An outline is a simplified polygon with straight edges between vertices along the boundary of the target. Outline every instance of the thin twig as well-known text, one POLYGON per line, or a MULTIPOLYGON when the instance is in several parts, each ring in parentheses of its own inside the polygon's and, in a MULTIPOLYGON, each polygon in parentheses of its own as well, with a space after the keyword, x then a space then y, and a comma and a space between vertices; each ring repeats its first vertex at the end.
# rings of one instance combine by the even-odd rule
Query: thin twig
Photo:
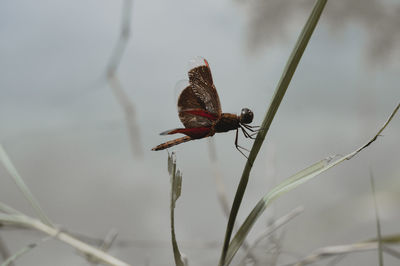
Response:
POLYGON ((344 157, 346 158, 343 159, 349 160, 359 153, 360 152, 367 147, 372 143, 380 136, 383 131, 391 121, 399 109, 400 108, 400 104, 399 102, 387 120, 384 124, 372 139, 371 139, 365 144, 352 153, 344 157))
POLYGON ((132 10, 133 0, 124 0, 122 8, 122 16, 120 32, 119 38, 109 60, 107 67, 107 75, 114 75, 116 72, 119 66, 126 49, 127 44, 129 40, 131 32, 131 22, 132 10))
POLYGON ((129 139, 131 146, 131 151, 134 156, 139 157, 141 156, 143 152, 140 140, 140 131, 136 119, 136 114, 134 105, 123 88, 116 74, 121 61, 126 49, 131 33, 131 19, 133 0, 125 0, 123 5, 122 14, 121 30, 120 33, 119 38, 109 60, 107 67, 107 72, 106 74, 108 82, 116 99, 124 112, 127 128, 129 135, 129 139))
POLYGON ((128 132, 131 149, 132 154, 137 157, 141 157, 143 152, 140 139, 140 131, 136 121, 136 113, 135 108, 133 102, 129 98, 122 86, 117 76, 115 75, 109 75, 108 80, 113 93, 124 112, 125 119, 128 132))

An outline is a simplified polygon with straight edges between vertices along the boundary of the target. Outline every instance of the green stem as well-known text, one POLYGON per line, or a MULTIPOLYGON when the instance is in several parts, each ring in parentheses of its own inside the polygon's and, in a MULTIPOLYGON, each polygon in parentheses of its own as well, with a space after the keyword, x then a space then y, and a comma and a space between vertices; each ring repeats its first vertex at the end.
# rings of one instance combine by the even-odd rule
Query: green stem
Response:
POLYGON ((328 0, 317 0, 311 13, 301 33, 289 58, 275 92, 258 134, 251 150, 242 175, 232 206, 225 235, 224 243, 219 263, 220 266, 225 265, 225 260, 234 225, 244 194, 248 182, 251 169, 268 131, 274 117, 284 96, 287 89, 303 53, 314 30, 321 14, 327 1, 328 0))

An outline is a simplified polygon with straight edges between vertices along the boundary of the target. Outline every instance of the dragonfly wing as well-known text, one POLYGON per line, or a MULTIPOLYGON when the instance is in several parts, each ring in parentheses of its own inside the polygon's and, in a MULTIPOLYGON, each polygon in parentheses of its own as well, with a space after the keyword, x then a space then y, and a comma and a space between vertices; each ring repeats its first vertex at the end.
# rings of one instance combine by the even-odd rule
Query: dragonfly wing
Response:
POLYGON ((188 73, 189 77, 189 81, 192 86, 192 89, 196 97, 201 101, 203 109, 213 114, 215 114, 219 117, 222 113, 221 108, 219 97, 215 86, 213 82, 211 71, 208 62, 204 58, 200 57, 196 57, 190 61, 191 68, 188 73))
POLYGON ((182 81, 177 84, 177 90, 183 89, 179 96, 178 101, 178 111, 179 117, 181 121, 186 128, 209 127, 212 125, 217 116, 208 112, 204 103, 199 97, 197 97, 192 85, 190 85, 188 81, 182 81))
POLYGON ((179 117, 181 121, 186 128, 209 127, 213 124, 214 119, 211 117, 216 117, 206 111, 203 105, 203 103, 195 94, 192 86, 188 86, 187 88, 182 91, 178 100, 178 111, 179 117))

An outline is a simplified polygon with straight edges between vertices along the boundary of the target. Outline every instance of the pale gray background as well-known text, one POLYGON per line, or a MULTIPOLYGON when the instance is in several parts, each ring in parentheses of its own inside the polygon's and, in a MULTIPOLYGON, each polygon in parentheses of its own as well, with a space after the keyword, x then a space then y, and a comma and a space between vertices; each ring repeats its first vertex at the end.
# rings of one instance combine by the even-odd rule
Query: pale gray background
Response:
MULTIPOLYGON (((21 174, 52 220, 70 230, 102 239, 111 227, 119 230, 119 239, 134 242, 129 246, 112 248, 112 254, 134 265, 173 265, 169 226, 169 178, 166 167, 167 153, 149 151, 152 147, 170 138, 157 135, 164 130, 181 126, 177 115, 174 88, 176 82, 186 77, 187 63, 192 56, 201 55, 209 60, 224 112, 238 112, 243 107, 250 107, 255 113, 255 125, 260 124, 286 61, 312 6, 313 0, 291 1, 212 1, 135 1, 132 10, 132 35, 118 72, 121 83, 135 105, 144 154, 141 160, 132 156, 123 113, 104 79, 105 67, 119 35, 122 1, 6 1, 0 2, 0 139, 21 174)), ((375 133, 399 101, 400 33, 400 5, 398 1, 356 1, 329 1, 278 112, 254 167, 239 217, 242 221, 261 196, 283 179, 314 162, 333 154, 346 154, 362 144, 375 133)), ((302 204, 306 211, 285 227, 283 250, 292 254, 283 256, 281 262, 292 261, 322 246, 354 242, 376 236, 375 219, 369 177, 369 167, 374 171, 383 234, 399 233, 400 170, 399 159, 399 142, 400 122, 397 116, 381 138, 359 155, 284 196, 261 218, 249 237, 253 240, 264 227, 269 217, 278 217, 302 204)), ((201 140, 176 147, 178 166, 183 172, 183 191, 176 210, 176 227, 178 240, 191 265, 216 265, 227 222, 218 203, 208 151, 208 140, 201 140), (217 246, 199 247, 216 242, 217 246)), ((215 136, 218 160, 231 202, 245 161, 233 144, 234 132, 215 136)), ((70 247, 53 240, 45 243, 19 260, 16 265, 87 265, 70 247)), ((0 166, 0 200, 28 214, 32 212, 4 168, 0 166)), ((34 232, 2 230, 0 234, 13 252, 43 236, 34 232)), ((351 254, 338 265, 377 265, 377 252, 351 254)), ((385 255, 385 265, 398 265, 399 261, 385 255)), ((240 140, 245 146, 250 147, 251 141, 240 140)))

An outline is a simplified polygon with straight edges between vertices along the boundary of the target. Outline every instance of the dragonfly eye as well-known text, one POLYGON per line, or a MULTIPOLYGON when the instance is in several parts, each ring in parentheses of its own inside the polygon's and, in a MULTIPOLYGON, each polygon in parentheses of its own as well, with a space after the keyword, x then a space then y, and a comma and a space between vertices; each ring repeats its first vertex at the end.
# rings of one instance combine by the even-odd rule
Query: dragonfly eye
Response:
POLYGON ((251 110, 247 108, 243 108, 241 111, 240 120, 240 122, 244 124, 248 124, 252 122, 253 120, 253 116, 254 116, 252 111, 251 110))

